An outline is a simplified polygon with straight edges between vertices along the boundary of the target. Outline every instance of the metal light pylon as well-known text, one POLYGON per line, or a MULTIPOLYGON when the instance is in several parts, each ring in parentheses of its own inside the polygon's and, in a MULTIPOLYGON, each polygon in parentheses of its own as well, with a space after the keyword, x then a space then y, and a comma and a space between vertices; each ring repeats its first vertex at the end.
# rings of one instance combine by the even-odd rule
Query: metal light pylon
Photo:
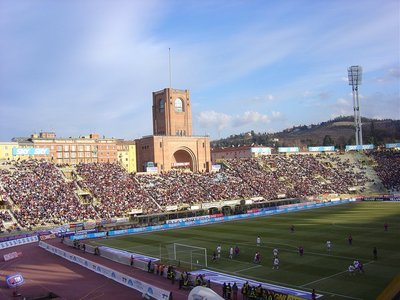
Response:
POLYGON ((354 115, 355 131, 356 145, 363 145, 362 131, 362 127, 360 111, 360 107, 358 91, 358 87, 361 83, 362 75, 362 67, 360 66, 352 66, 348 68, 348 75, 349 83, 352 87, 353 101, 354 115))

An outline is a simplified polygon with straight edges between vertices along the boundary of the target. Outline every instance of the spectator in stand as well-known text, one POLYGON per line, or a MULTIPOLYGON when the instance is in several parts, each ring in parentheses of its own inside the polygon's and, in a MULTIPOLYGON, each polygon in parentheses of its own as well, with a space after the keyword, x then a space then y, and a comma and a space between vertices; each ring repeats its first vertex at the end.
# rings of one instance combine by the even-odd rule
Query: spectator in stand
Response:
POLYGON ((367 154, 376 161, 377 165, 374 169, 381 180, 383 185, 387 189, 391 192, 400 192, 400 150, 384 150, 382 151, 372 151, 367 154))
POLYGON ((133 210, 139 210, 145 213, 153 213, 159 211, 159 206, 139 184, 128 175, 119 165, 107 163, 102 164, 94 163, 89 164, 81 164, 77 165, 77 172, 84 179, 78 183, 84 189, 90 190, 101 202, 95 205, 96 210, 102 218, 123 217, 133 210))
MULTIPOLYGON (((168 207, 184 207, 222 200, 258 198, 262 201, 282 198, 315 196, 327 193, 341 194, 349 192, 349 188, 357 186, 363 187, 367 181, 363 173, 358 172, 350 161, 337 155, 296 155, 287 156, 281 155, 271 155, 258 158, 232 159, 225 162, 223 168, 218 173, 195 173, 175 170, 152 175, 129 174, 117 164, 101 163, 78 164, 73 172, 72 181, 67 182, 57 167, 52 163, 34 160, 13 162, 16 171, 0 170, 0 183, 6 190, 0 190, 0 198, 10 200, 14 206, 12 213, 21 228, 29 228, 41 225, 58 224, 127 216, 134 212, 148 214, 168 211, 168 207), (91 193, 82 204, 73 191, 79 187, 91 193)), ((398 158, 399 152, 374 154, 381 168, 377 172, 383 176, 382 182, 393 188, 399 180, 400 176, 393 176, 386 158, 398 158)))
POLYGON ((99 218, 91 206, 81 204, 70 185, 65 181, 60 171, 52 164, 48 162, 33 160, 13 162, 15 169, 12 173, 9 169, 0 171, 0 182, 6 190, 7 196, 13 203, 15 207, 12 212, 21 228, 29 228, 40 225, 56 225, 99 218))

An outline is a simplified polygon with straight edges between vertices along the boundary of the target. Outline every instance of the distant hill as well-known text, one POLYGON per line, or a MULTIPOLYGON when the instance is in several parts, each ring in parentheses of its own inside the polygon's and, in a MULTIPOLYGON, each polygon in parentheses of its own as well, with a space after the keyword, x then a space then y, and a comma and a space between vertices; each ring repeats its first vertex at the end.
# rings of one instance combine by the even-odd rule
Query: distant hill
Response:
MULTIPOLYGON (((281 146, 296 146, 300 147, 311 146, 335 146, 340 149, 343 149, 345 145, 355 144, 354 118, 351 116, 343 116, 318 124, 295 126, 276 133, 255 133, 254 131, 233 135, 227 138, 216 140, 211 142, 211 147, 222 147, 244 145, 257 145, 272 146, 276 147, 281 146)), ((362 118, 363 142, 365 144, 381 145, 387 143, 400 141, 400 120, 396 120, 386 119, 382 120, 362 118)))

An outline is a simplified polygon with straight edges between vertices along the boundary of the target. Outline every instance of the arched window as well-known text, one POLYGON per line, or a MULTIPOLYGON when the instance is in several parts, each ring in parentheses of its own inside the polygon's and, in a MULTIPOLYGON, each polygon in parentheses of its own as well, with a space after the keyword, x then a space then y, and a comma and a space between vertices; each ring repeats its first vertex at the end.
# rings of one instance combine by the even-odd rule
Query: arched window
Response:
POLYGON ((183 109, 183 103, 182 99, 178 98, 175 101, 175 112, 181 112, 185 111, 183 109))
POLYGON ((165 103, 164 99, 160 99, 159 102, 159 112, 164 112, 165 110, 165 103))

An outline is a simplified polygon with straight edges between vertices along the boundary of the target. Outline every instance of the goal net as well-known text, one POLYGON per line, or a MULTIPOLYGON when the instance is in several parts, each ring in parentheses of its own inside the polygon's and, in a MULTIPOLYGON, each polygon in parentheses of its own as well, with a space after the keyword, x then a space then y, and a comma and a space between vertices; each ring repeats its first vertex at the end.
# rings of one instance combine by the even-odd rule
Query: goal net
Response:
POLYGON ((188 266, 191 270, 206 267, 208 266, 207 261, 207 249, 200 247, 177 243, 173 243, 169 248, 169 256, 170 260, 173 260, 179 265, 183 264, 188 266))

